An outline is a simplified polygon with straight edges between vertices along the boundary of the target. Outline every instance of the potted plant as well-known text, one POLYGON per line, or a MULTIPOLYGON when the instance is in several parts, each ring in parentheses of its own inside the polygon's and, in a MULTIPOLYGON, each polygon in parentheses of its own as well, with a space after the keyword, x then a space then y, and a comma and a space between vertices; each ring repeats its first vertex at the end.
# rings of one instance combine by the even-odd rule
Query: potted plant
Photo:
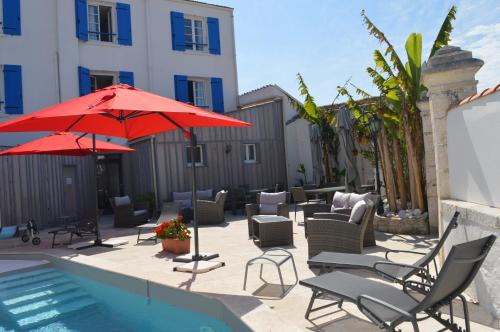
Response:
POLYGON ((178 215, 176 218, 162 223, 155 230, 156 235, 162 242, 163 250, 177 254, 184 254, 190 252, 190 231, 187 227, 182 221, 182 215, 178 215))

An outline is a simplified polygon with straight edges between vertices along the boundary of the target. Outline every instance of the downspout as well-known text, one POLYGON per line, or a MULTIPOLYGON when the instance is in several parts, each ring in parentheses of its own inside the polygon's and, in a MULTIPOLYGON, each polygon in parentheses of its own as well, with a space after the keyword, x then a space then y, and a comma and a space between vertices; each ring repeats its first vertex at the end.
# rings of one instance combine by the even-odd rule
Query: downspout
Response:
POLYGON ((159 196, 157 182, 157 177, 156 156, 156 135, 151 135, 150 138, 151 161, 152 169, 152 180, 153 190, 155 197, 155 205, 156 209, 161 211, 160 201, 159 196))
POLYGON ((54 3, 55 3, 56 15, 55 25, 56 33, 55 32, 56 40, 56 67, 57 87, 58 99, 58 103, 62 102, 61 84, 60 63, 60 58, 59 27, 59 8, 58 0, 55 0, 54 3))

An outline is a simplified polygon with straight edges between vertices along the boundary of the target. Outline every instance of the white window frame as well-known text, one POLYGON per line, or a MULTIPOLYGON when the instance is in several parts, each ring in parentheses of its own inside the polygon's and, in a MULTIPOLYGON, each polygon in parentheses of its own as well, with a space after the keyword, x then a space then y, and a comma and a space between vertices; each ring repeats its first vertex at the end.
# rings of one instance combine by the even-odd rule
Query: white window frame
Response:
POLYGON ((118 36, 117 31, 118 29, 116 13, 116 4, 111 2, 92 1, 87 3, 87 29, 89 37, 88 41, 95 43, 112 44, 118 44, 118 36), (101 37, 100 32, 100 19, 99 8, 98 11, 98 19, 99 39, 91 39, 90 24, 90 20, 88 19, 89 11, 89 6, 95 6, 100 7, 102 6, 111 8, 111 41, 103 41, 99 38, 101 37))
MULTIPOLYGON (((200 144, 199 144, 195 147, 198 149, 200 149, 200 160, 199 162, 195 162, 195 166, 198 167, 204 166, 205 165, 204 154, 204 145, 200 144)), ((190 145, 189 145, 185 147, 186 155, 187 166, 190 167, 192 166, 192 162, 189 162, 187 158, 188 158, 188 155, 190 155, 190 145)))
MULTIPOLYGON (((91 81, 93 78, 93 76, 108 76, 113 77, 113 85, 118 83, 118 74, 117 72, 105 71, 98 71, 90 70, 89 76, 91 81)), ((91 85, 92 87, 92 84, 91 85)))
POLYGON ((203 46, 201 50, 196 49, 196 45, 192 44, 193 48, 188 48, 186 44, 186 51, 196 53, 208 53, 209 49, 208 40, 208 31, 207 18, 198 16, 190 15, 184 15, 184 21, 183 28, 184 38, 186 35, 184 30, 185 24, 185 20, 190 20, 191 24, 191 42, 193 42, 195 37, 195 21, 201 21, 202 27, 202 42, 203 46))
POLYGON ((211 109, 211 93, 210 84, 209 80, 205 78, 195 77, 188 77, 188 84, 193 84, 192 88, 193 90, 193 105, 204 109, 209 110, 211 109), (197 102, 196 95, 198 91, 197 90, 195 82, 196 83, 203 83, 204 104, 201 104, 197 102))
POLYGON ((255 143, 245 143, 244 146, 245 152, 244 163, 248 164, 252 164, 257 163, 257 144, 255 143), (250 149, 248 149, 252 146, 253 146, 254 158, 252 159, 250 159, 250 149))

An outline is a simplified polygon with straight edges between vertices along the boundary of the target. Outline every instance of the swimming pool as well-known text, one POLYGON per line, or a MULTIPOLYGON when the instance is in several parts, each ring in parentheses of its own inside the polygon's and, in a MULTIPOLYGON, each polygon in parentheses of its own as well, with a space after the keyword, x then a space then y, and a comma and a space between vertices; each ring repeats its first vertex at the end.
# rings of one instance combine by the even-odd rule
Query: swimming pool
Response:
MULTIPOLYGON (((193 302, 193 296, 198 296, 195 302, 215 301, 211 306, 217 305, 216 300, 203 298, 202 296, 179 290, 174 290, 144 281, 103 271, 81 268, 86 273, 78 274, 59 268, 56 263, 0 276, 0 331, 123 331, 228 332, 235 331, 223 319, 222 315, 211 315, 177 306, 171 303, 180 303, 184 304, 193 302), (99 278, 88 277, 93 275, 99 278)), ((75 265, 72 270, 78 269, 75 265)))

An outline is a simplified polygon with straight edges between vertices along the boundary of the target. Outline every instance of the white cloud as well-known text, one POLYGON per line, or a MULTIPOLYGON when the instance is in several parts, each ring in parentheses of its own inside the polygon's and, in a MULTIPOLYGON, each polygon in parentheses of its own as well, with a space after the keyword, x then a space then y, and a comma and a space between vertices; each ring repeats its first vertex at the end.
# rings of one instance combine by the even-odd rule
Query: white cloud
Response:
POLYGON ((483 24, 474 26, 469 29, 463 34, 453 40, 453 44, 459 46, 465 50, 472 51, 474 57, 482 59, 485 63, 477 75, 477 79, 479 80, 478 91, 494 86, 500 83, 500 23, 494 23, 490 24, 483 24))

